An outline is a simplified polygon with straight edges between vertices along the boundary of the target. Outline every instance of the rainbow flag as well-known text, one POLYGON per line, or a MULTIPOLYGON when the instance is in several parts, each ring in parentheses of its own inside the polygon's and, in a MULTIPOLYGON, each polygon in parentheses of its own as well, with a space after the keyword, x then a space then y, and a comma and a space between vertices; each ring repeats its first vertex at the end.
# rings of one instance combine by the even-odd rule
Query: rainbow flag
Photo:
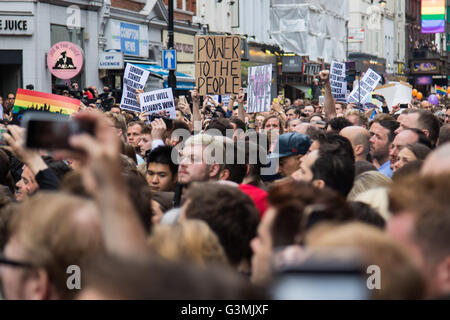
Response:
POLYGON ((421 9, 421 33, 445 33, 445 12, 446 0, 422 0, 421 9))
POLYGON ((439 86, 435 85, 435 89, 437 94, 443 95, 447 95, 447 93, 445 89, 439 86))
POLYGON ((71 98, 53 94, 23 89, 18 89, 13 110, 13 123, 19 123, 23 117, 23 113, 29 111, 35 111, 57 113, 64 115, 69 115, 79 110, 81 101, 71 98))

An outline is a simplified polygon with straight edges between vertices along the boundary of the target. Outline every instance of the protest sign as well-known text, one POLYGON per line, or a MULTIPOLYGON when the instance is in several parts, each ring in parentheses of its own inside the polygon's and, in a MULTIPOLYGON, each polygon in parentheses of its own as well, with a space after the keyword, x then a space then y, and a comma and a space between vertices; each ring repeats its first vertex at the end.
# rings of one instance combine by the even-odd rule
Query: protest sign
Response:
POLYGON ((149 71, 143 69, 129 63, 128 63, 125 69, 123 80, 123 88, 122 97, 121 101, 120 108, 128 111, 139 112, 141 109, 137 101, 136 94, 136 90, 144 88, 150 73, 149 71))
POLYGON ((227 109, 231 96, 232 95, 222 95, 221 98, 222 104, 223 102, 223 107, 226 107, 227 109))
POLYGON ((376 73, 376 72, 369 68, 364 75, 364 77, 360 80, 359 85, 355 86, 348 99, 348 103, 363 103, 367 99, 370 94, 375 88, 380 80, 381 80, 381 76, 376 73))
POLYGON ((59 95, 51 94, 37 91, 22 89, 17 89, 16 97, 13 109, 13 123, 18 124, 21 120, 25 112, 32 111, 37 111, 54 113, 58 113, 66 116, 78 111, 81 103, 79 100, 59 95))
POLYGON ((336 61, 332 61, 332 64, 330 70, 330 81, 331 89, 333 97, 336 101, 342 102, 346 102, 347 87, 346 74, 346 68, 345 63, 340 63, 336 61))
POLYGON ((248 68, 248 90, 247 94, 248 108, 248 113, 262 112, 266 111, 270 111, 271 99, 272 70, 272 69, 272 64, 267 65, 252 67, 248 68))
POLYGON ((149 112, 150 116, 152 114, 164 115, 164 116, 172 119, 176 119, 176 113, 172 90, 171 88, 166 88, 168 89, 157 90, 141 94, 140 93, 141 112, 149 112))
POLYGON ((398 104, 406 104, 411 103, 412 95, 412 91, 413 89, 411 85, 405 82, 400 81, 377 87, 374 91, 374 93, 379 94, 384 96, 389 110, 392 110, 392 107, 398 104))
POLYGON ((201 96, 209 94, 215 94, 219 95, 226 94, 238 94, 241 83, 241 40, 240 36, 196 36, 195 40, 196 44, 195 60, 196 64, 196 86, 201 96))

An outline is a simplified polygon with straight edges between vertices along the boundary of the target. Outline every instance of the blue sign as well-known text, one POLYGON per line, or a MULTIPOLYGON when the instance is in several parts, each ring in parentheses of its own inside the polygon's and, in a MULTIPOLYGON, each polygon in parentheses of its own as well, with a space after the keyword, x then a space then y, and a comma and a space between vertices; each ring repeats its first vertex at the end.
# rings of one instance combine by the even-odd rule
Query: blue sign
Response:
POLYGON ((137 25, 121 22, 120 25, 120 34, 121 48, 124 54, 133 55, 139 55, 139 26, 137 25))
POLYGON ((176 50, 174 49, 170 50, 163 50, 163 57, 162 55, 163 63, 163 68, 167 70, 176 70, 177 64, 176 54, 176 50))

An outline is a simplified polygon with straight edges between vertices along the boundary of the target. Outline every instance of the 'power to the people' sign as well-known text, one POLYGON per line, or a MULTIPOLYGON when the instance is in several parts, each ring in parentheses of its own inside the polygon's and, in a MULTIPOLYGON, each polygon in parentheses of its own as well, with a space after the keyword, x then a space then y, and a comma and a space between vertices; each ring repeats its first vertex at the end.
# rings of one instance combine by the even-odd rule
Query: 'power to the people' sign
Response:
POLYGON ((200 95, 214 94, 219 95, 225 95, 238 94, 241 83, 241 41, 240 36, 196 36, 195 42, 196 46, 195 56, 196 68, 196 84, 200 95))

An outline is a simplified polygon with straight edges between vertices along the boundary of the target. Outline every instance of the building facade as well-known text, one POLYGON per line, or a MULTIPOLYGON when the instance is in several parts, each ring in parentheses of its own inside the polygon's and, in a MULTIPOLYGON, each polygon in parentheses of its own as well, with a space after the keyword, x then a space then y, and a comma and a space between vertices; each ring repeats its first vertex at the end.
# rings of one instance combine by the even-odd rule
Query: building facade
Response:
POLYGON ((449 69, 448 56, 445 43, 445 34, 425 34, 421 32, 421 0, 406 0, 406 43, 407 55, 408 79, 411 84, 426 96, 434 91, 434 85, 447 86, 448 82, 448 75, 449 69))
POLYGON ((22 88, 31 83, 36 90, 50 92, 54 89, 65 85, 70 82, 55 78, 50 72, 47 66, 46 57, 51 47, 56 43, 62 41, 69 41, 77 45, 83 51, 83 68, 74 80, 79 81, 82 86, 89 85, 101 86, 98 69, 98 12, 103 3, 97 1, 84 1, 76 1, 76 7, 74 1, 0 1, 0 20, 5 21, 11 20, 26 21, 26 27, 21 30, 8 31, 3 28, 0 33, 0 94, 4 96, 9 92, 15 92, 17 88, 22 88))
POLYGON ((405 62, 404 38, 405 38, 404 0, 391 1, 365 0, 350 0, 349 5, 348 46, 348 59, 356 62, 357 71, 365 72, 369 67, 386 78, 390 76, 399 75, 403 73, 402 68, 405 62))

